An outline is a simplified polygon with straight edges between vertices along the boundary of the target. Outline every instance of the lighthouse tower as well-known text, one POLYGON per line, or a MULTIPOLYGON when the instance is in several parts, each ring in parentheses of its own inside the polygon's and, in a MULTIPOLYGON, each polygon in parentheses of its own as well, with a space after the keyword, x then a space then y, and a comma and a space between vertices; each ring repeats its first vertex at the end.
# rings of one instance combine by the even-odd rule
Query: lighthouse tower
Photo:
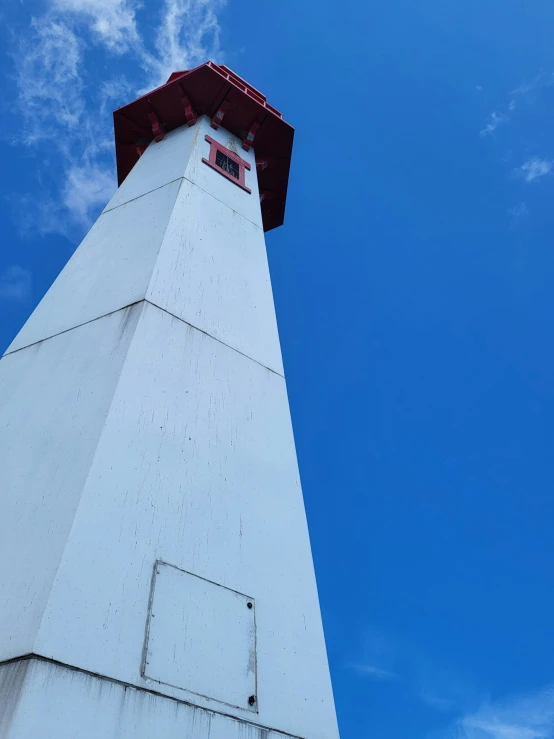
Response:
POLYGON ((174 73, 165 85, 113 113, 119 188, 0 362, 0 739, 339 739, 291 424, 263 233, 283 223, 293 130, 263 96, 227 68, 209 62, 193 70, 174 73))

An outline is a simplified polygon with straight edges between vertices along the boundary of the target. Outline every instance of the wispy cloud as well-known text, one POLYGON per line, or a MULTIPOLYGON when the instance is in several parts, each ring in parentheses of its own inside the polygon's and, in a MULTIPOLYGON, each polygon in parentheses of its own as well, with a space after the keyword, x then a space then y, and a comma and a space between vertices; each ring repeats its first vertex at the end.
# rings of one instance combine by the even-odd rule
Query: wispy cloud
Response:
POLYGON ((358 676, 381 681, 394 680, 398 680, 399 676, 394 672, 382 669, 376 666, 365 664, 352 664, 347 667, 358 675, 358 676))
MULTIPOLYGON (((529 82, 526 82, 513 89, 509 94, 506 102, 507 108, 507 113, 503 112, 495 111, 491 113, 485 126, 480 132, 480 136, 487 136, 495 132, 500 125, 507 124, 514 116, 515 111, 520 108, 522 103, 531 104, 535 101, 545 88, 554 85, 554 73, 547 74, 541 71, 536 77, 529 82)), ((477 90, 482 91, 483 87, 477 84, 477 90)))
POLYGON ((4 269, 0 276, 0 298, 7 300, 21 302, 28 298, 31 292, 32 276, 30 272, 19 265, 11 265, 4 269))
POLYGON ((488 121, 484 128, 480 132, 480 136, 486 136, 492 134, 499 126, 508 122, 508 117, 501 113, 493 112, 490 116, 488 121))
POLYGON ((427 657, 421 660, 416 669, 417 674, 414 683, 414 690, 418 698, 429 707, 442 713, 454 713, 468 712, 474 709, 480 703, 480 695, 476 688, 474 678, 457 670, 439 663, 427 657))
POLYGON ((422 688, 419 693, 418 696, 425 704, 434 709, 441 712, 448 712, 456 707, 456 703, 454 699, 445 697, 431 691, 427 688, 422 688))
POLYGON ((24 125, 21 135, 22 142, 30 147, 42 144, 46 140, 55 140, 75 133, 84 117, 85 109, 81 71, 83 50, 81 42, 73 30, 59 18, 45 17, 32 20, 28 34, 22 37, 19 44, 16 77, 18 92, 18 106, 22 114, 24 125))
POLYGON ((75 220, 85 228, 89 225, 90 214, 106 204, 115 191, 116 184, 111 173, 97 164, 86 166, 73 165, 68 169, 62 193, 62 201, 67 210, 72 213, 75 220))
POLYGON ((508 210, 508 214, 511 216, 510 228, 514 228, 524 219, 528 217, 529 213, 529 209, 524 202, 521 202, 516 205, 508 210))
POLYGON ((521 177, 527 182, 531 182, 536 180, 549 174, 552 169, 554 162, 551 160, 538 157, 532 157, 525 162, 521 167, 516 170, 516 174, 521 177))
POLYGON ((516 696, 507 700, 485 703, 476 711, 466 715, 454 723, 443 735, 444 739, 554 739, 554 689, 552 686, 531 695, 516 696))
POLYGON ((126 52, 133 44, 141 43, 135 16, 136 7, 131 0, 53 0, 53 10, 61 15, 65 14, 70 17, 81 16, 88 24, 93 35, 112 51, 118 54, 126 52))
POLYGON ((526 82, 513 89, 510 93, 510 102, 509 107, 512 111, 519 107, 521 102, 525 102, 531 104, 535 101, 538 95, 543 88, 550 86, 554 83, 554 73, 547 74, 543 72, 539 72, 530 82, 526 82))
MULTIPOLYGON (((171 71, 193 67, 209 58, 221 59, 219 14, 227 0, 164 0, 155 18, 150 15, 142 28, 137 18, 141 0, 49 0, 42 16, 30 20, 27 32, 20 35, 13 50, 17 103, 23 124, 21 132, 11 134, 13 142, 26 147, 29 153, 36 153, 37 180, 41 180, 42 202, 49 201, 51 214, 46 218, 39 202, 32 211, 27 210, 27 220, 32 216, 34 228, 44 233, 82 234, 116 187, 110 110, 127 102, 141 92, 163 84, 171 71), (118 74, 98 72, 114 68, 114 61, 117 65, 118 74)), ((28 204, 34 202, 26 193, 19 197, 28 204)))
POLYGON ((165 0, 163 20, 159 25, 155 34, 155 54, 149 54, 144 47, 140 52, 143 67, 151 74, 145 88, 162 84, 173 70, 190 68, 210 58, 220 57, 220 26, 217 13, 226 4, 226 0, 165 0))
MULTIPOLYGON (((512 146, 504 156, 500 156, 500 160, 506 167, 508 176, 525 184, 537 182, 550 175, 554 167, 554 160, 545 156, 529 156, 528 140, 536 140, 532 127, 539 128, 543 118, 542 105, 533 112, 532 107, 539 97, 552 97, 551 89, 554 84, 554 73, 541 72, 534 77, 511 90, 504 104, 491 114, 485 126, 480 132, 481 137, 488 137, 491 141, 496 138, 495 133, 501 126, 508 128, 507 124, 519 120, 520 124, 512 132, 509 142, 512 146), (516 161, 523 162, 520 166, 515 166, 516 161), (526 111, 521 110, 525 107, 526 111)), ((509 227, 514 230, 521 222, 529 217, 530 211, 525 203, 521 202, 507 210, 510 217, 509 227)))
POLYGON ((524 83, 515 88, 509 93, 511 97, 517 97, 525 95, 534 90, 538 87, 543 75, 544 74, 540 73, 530 82, 524 83))

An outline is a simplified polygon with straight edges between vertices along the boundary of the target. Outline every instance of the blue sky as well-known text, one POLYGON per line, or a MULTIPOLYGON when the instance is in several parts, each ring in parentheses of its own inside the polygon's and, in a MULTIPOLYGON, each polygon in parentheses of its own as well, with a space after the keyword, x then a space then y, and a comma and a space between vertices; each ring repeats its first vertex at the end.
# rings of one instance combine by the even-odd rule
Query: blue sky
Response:
POLYGON ((285 226, 267 235, 268 249, 342 739, 550 739, 554 736, 553 449, 554 435, 554 5, 544 0, 399 0, 354 2, 170 0, 141 5, 135 0, 3 0, 1 20, 3 107, 1 154, 0 350, 5 348, 41 298, 115 188, 110 111, 169 74, 211 58, 225 62, 262 91, 297 129, 285 226))

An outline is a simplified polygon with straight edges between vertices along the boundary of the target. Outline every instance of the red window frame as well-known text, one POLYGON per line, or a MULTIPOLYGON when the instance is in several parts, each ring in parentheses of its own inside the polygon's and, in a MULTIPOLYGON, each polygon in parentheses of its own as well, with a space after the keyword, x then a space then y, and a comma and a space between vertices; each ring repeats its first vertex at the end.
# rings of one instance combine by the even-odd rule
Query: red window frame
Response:
POLYGON ((245 184, 245 170, 251 170, 250 164, 239 156, 234 152, 228 149, 208 135, 204 138, 210 145, 210 152, 209 159, 202 158, 203 162, 214 169, 236 185, 251 194, 251 190, 245 184), (216 164, 216 156, 218 151, 239 165, 239 178, 237 179, 216 164))

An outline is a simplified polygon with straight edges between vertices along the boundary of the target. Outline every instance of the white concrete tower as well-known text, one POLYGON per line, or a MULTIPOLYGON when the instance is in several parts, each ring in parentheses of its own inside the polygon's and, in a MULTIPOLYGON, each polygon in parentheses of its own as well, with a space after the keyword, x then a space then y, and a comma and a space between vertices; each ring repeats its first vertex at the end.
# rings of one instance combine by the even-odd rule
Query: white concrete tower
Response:
POLYGON ((0 739, 338 739, 338 731, 294 445, 263 234, 283 221, 293 130, 260 94, 226 68, 211 63, 172 75, 167 84, 114 113, 119 189, 0 362, 0 739))

